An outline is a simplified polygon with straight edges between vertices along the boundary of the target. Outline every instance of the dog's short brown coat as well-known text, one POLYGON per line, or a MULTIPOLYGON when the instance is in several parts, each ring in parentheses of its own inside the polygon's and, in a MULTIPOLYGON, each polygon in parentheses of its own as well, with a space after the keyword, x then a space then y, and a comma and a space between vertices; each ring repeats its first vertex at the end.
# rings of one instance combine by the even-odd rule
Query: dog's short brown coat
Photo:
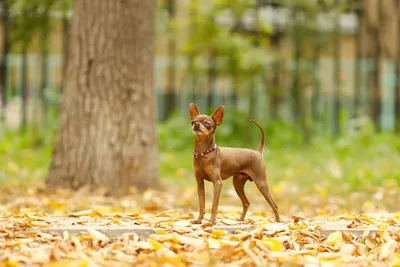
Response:
POLYGON ((192 122, 192 128, 195 138, 195 155, 205 154, 199 157, 194 157, 194 173, 196 178, 199 203, 199 217, 193 223, 201 223, 205 212, 205 201, 204 180, 212 182, 214 186, 214 190, 211 219, 212 224, 216 224, 216 217, 218 209, 218 205, 222 187, 222 181, 233 176, 233 185, 242 203, 243 208, 240 220, 244 220, 246 214, 249 206, 249 202, 244 192, 244 186, 247 180, 254 181, 257 187, 263 195, 271 207, 275 216, 276 221, 279 221, 278 207, 271 195, 267 182, 266 175, 266 168, 264 163, 262 154, 264 145, 264 133, 262 128, 257 122, 253 121, 260 129, 262 133, 262 139, 260 147, 258 151, 242 148, 217 147, 213 150, 215 143, 215 133, 216 129, 222 122, 224 111, 224 106, 219 107, 211 116, 205 115, 201 115, 195 104, 191 103, 189 110, 192 122))

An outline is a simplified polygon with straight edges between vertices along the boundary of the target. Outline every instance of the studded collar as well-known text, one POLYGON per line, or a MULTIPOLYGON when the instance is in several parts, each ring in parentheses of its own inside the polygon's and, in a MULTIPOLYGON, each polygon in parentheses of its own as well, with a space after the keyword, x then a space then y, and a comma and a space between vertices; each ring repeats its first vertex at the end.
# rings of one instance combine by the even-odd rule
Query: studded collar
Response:
POLYGON ((207 150, 207 151, 199 153, 200 152, 193 151, 192 156, 193 154, 193 157, 197 159, 202 158, 206 158, 206 155, 214 151, 217 147, 215 143, 214 143, 212 147, 207 150))

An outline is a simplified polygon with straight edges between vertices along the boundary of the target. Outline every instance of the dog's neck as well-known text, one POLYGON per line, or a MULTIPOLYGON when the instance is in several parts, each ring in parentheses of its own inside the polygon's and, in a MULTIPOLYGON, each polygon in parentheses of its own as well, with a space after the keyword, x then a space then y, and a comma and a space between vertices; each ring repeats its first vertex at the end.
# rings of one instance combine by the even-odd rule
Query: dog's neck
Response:
POLYGON ((204 136, 195 136, 195 151, 199 153, 204 152, 210 149, 214 146, 215 142, 215 138, 214 134, 210 134, 212 135, 204 136))

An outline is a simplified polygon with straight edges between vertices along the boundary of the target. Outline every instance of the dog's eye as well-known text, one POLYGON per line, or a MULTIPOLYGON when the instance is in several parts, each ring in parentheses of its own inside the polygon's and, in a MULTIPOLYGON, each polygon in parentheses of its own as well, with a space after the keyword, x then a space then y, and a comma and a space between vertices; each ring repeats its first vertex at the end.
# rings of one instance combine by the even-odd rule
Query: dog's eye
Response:
POLYGON ((196 121, 191 121, 192 126, 195 122, 196 121))
POLYGON ((206 121, 204 124, 207 126, 210 126, 211 125, 210 122, 206 121))

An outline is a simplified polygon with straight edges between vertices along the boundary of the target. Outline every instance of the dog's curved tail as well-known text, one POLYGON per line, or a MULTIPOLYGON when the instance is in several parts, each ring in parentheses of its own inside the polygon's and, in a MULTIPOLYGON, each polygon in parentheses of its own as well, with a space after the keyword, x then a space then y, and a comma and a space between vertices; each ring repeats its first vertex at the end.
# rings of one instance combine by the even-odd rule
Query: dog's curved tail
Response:
POLYGON ((258 151, 262 156, 263 153, 264 145, 265 141, 264 132, 263 128, 255 121, 251 119, 249 120, 254 123, 260 130, 262 134, 261 143, 259 148, 258 151))

